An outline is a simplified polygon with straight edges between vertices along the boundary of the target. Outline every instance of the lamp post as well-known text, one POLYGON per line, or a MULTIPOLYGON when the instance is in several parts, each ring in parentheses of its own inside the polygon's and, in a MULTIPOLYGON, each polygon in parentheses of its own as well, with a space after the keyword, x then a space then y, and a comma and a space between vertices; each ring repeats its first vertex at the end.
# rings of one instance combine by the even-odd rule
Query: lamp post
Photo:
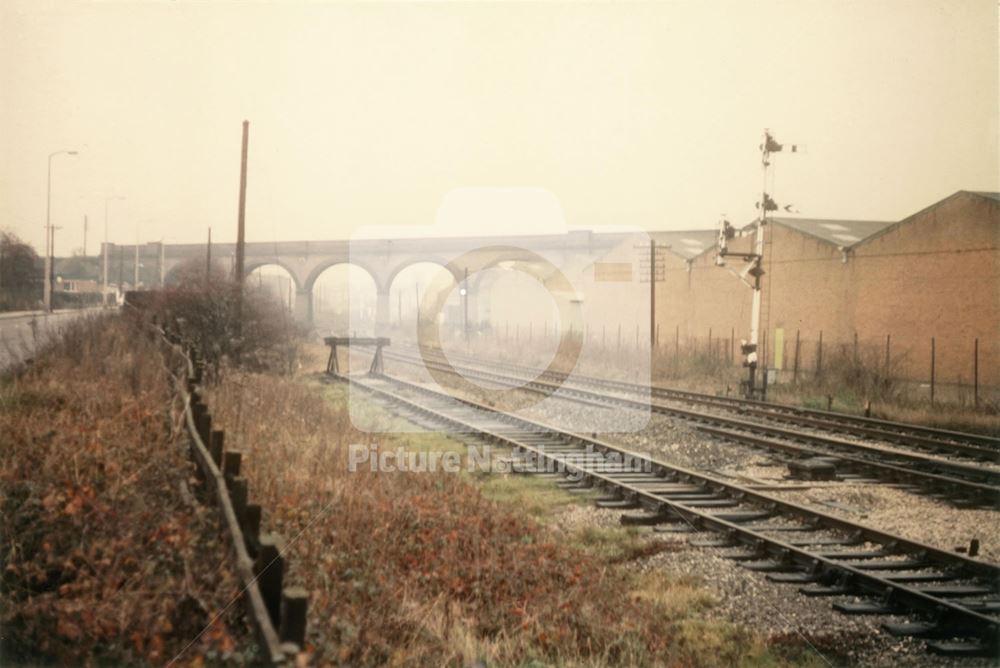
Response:
POLYGON ((47 186, 46 227, 45 226, 46 242, 44 285, 43 303, 45 311, 51 311, 52 301, 52 272, 54 260, 52 255, 53 247, 52 229, 50 217, 51 205, 51 182, 52 160, 55 156, 62 155, 77 155, 78 152, 74 150, 61 150, 49 154, 48 159, 47 186))
POLYGON ((121 201, 126 199, 125 197, 115 196, 110 196, 105 198, 104 234, 103 263, 103 270, 102 303, 106 301, 106 296, 108 292, 108 266, 109 258, 108 235, 108 213, 110 201, 116 200, 121 201))
POLYGON ((159 279, 159 285, 160 289, 165 288, 165 278, 166 274, 165 269, 165 241, 170 240, 175 241, 177 237, 171 236, 161 236, 159 240, 159 257, 158 261, 159 279))

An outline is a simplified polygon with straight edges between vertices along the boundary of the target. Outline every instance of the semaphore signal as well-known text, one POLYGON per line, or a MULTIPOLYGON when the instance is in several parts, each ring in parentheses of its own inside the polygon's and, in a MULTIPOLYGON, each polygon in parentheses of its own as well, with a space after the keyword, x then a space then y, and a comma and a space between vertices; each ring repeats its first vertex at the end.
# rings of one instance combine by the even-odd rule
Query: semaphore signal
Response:
MULTIPOLYGON (((764 129, 764 139, 759 146, 761 153, 762 177, 761 199, 754 205, 760 212, 755 222, 753 251, 748 253, 730 253, 727 242, 738 234, 730 222, 723 217, 719 224, 719 236, 716 266, 725 266, 725 256, 734 255, 742 258, 747 264, 739 274, 740 279, 753 290, 750 338, 741 342, 741 351, 744 356, 744 366, 748 368, 748 378, 746 382, 745 393, 748 398, 760 397, 766 399, 766 381, 761 388, 757 387, 757 374, 762 288, 764 240, 765 228, 768 222, 768 213, 779 209, 779 205, 767 191, 767 180, 772 154, 786 150, 785 145, 778 143, 768 129, 764 129)), ((797 153, 799 146, 794 144, 787 146, 788 152, 797 153)), ((783 207, 786 211, 793 212, 792 204, 783 207)))

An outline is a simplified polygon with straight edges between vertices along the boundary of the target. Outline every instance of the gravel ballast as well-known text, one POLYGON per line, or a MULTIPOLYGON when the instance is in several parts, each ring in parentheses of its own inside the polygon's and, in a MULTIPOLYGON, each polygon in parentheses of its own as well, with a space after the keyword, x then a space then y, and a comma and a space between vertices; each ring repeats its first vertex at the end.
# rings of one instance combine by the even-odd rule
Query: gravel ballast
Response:
MULTIPOLYGON (((767 452, 710 437, 692 428, 684 420, 638 412, 635 430, 596 434, 599 439, 648 455, 660 461, 760 488, 769 495, 947 551, 965 550, 972 538, 979 541, 978 560, 1000 564, 1000 510, 966 509, 884 484, 835 481, 805 481, 789 479, 787 465, 767 452)), ((703 581, 718 603, 707 611, 711 617, 751 628, 769 638, 799 638, 814 643, 821 654, 829 647, 853 665, 902 666, 994 666, 997 659, 949 659, 928 654, 921 640, 891 637, 880 628, 884 622, 913 621, 907 617, 847 616, 831 609, 833 601, 854 599, 811 598, 798 594, 795 586, 771 583, 764 575, 743 568, 724 556, 733 550, 688 546, 688 535, 664 534, 645 529, 646 540, 676 542, 678 549, 664 550, 632 563, 641 572, 654 569, 703 581)), ((618 425, 627 409, 608 409, 554 397, 519 412, 527 418, 559 426, 569 423, 588 425, 600 424, 602 411, 615 411, 618 425)), ((558 522, 569 530, 583 526, 618 526, 622 512, 574 505, 561 514, 558 522)), ((428 378, 401 366, 389 372, 420 382, 428 382, 428 378)), ((576 431, 590 433, 601 430, 582 427, 576 431)), ((471 396, 481 402, 485 396, 471 396)))

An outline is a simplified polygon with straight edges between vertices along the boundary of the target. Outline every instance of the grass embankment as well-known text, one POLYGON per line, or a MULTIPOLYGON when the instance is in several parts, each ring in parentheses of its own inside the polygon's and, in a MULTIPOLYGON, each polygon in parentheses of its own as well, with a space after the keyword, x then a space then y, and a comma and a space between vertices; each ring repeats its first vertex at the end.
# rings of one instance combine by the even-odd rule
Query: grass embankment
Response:
POLYGON ((198 665, 215 657, 242 662, 247 646, 238 605, 210 625, 239 590, 222 537, 218 532, 214 509, 204 507, 193 498, 193 468, 180 437, 178 405, 159 348, 134 325, 113 315, 81 321, 68 326, 63 337, 39 353, 31 369, 3 378, 0 387, 0 506, 2 513, 0 618, 3 663, 82 665, 163 664, 180 655, 181 665, 198 665))
MULTIPOLYGON (((256 500, 266 508, 265 524, 281 531, 289 542, 290 577, 310 591, 308 650, 316 665, 470 665, 479 660, 490 666, 559 665, 588 666, 625 665, 799 665, 813 660, 795 645, 767 646, 750 632, 703 618, 701 613, 714 599, 700 582, 664 575, 638 577, 632 563, 656 551, 637 531, 620 528, 560 528, 560 514, 580 503, 574 497, 539 479, 484 474, 374 473, 367 466, 348 472, 348 445, 372 443, 374 437, 352 428, 341 387, 262 376, 230 373, 209 397, 214 417, 227 431, 227 443, 247 451, 245 470, 256 500)), ((451 439, 425 434, 379 435, 379 449, 465 450, 451 439)), ((374 411, 387 430, 397 420, 374 411)))

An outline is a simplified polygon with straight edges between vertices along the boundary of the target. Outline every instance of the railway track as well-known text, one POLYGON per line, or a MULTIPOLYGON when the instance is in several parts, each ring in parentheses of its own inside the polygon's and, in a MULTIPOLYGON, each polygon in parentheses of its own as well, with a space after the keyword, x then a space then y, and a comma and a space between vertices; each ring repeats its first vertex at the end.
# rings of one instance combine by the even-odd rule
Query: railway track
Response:
MULTIPOLYGON (((924 426, 821 410, 801 408, 753 400, 673 389, 655 385, 649 386, 629 382, 586 375, 575 372, 570 376, 564 373, 548 372, 528 366, 449 353, 455 360, 508 372, 522 378, 535 378, 546 381, 600 389, 722 408, 750 416, 897 444, 935 454, 961 455, 974 460, 1000 462, 1000 438, 984 435, 933 428, 924 426)), ((419 355, 416 346, 404 345, 401 349, 413 352, 402 353, 397 350, 390 352, 395 357, 404 356, 416 359, 419 355)), ((444 358, 440 350, 428 351, 424 352, 435 357, 444 358)))
POLYGON ((522 471, 557 476, 563 488, 605 493, 598 506, 623 510, 622 523, 649 525, 656 531, 685 533, 714 532, 716 540, 697 543, 736 550, 725 554, 750 570, 762 572, 774 582, 798 585, 802 595, 834 598, 833 608, 845 614, 905 615, 909 621, 882 625, 890 634, 926 638, 929 651, 952 656, 995 656, 1000 650, 1000 567, 887 533, 774 497, 706 474, 665 463, 583 435, 567 432, 465 399, 460 399, 396 378, 381 375, 362 378, 334 376, 364 390, 402 416, 426 428, 449 431, 468 443, 496 443, 510 448, 522 471))
POLYGON ((464 365, 450 367, 417 357, 385 353, 388 359, 421 366, 435 366, 442 371, 456 370, 468 377, 473 377, 503 386, 549 394, 558 391, 559 398, 582 401, 594 405, 616 406, 656 412, 685 420, 710 436, 777 453, 794 466, 796 462, 820 463, 828 470, 832 468, 840 480, 886 482, 956 504, 995 508, 1000 500, 1000 470, 985 467, 975 462, 961 462, 925 454, 862 444, 809 431, 803 431, 747 419, 676 407, 657 399, 597 392, 575 384, 562 384, 464 365))

